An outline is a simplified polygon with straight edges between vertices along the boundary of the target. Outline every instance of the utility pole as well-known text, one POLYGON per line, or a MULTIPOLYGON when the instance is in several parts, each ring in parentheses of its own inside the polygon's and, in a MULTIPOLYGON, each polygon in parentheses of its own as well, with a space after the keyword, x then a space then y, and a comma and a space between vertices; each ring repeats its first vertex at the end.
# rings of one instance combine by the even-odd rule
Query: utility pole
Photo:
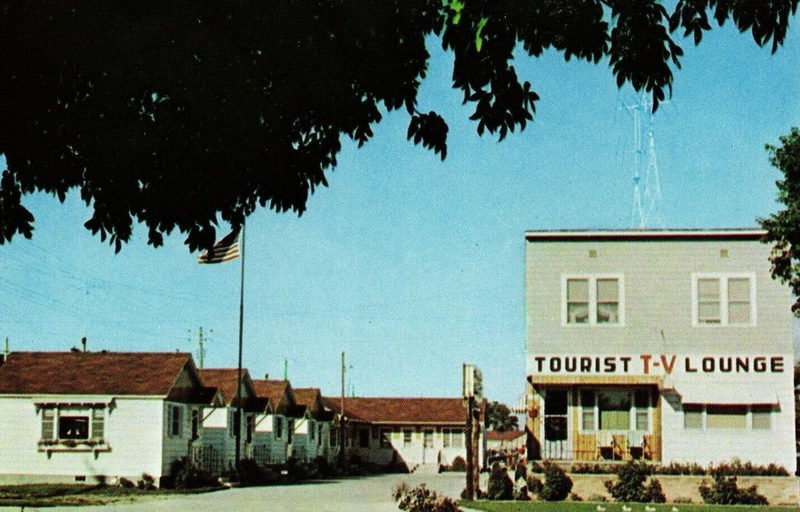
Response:
MULTIPOLYGON (((198 360, 199 368, 204 368, 204 361, 205 349, 204 347, 206 342, 211 341, 209 337, 204 337, 203 327, 202 326, 198 328, 198 335, 197 342, 199 347, 198 350, 198 360)), ((209 333, 213 333, 213 329, 209 329, 209 333)), ((188 331, 191 333, 191 330, 188 331)))
POLYGON ((9 346, 9 340, 7 336, 5 339, 5 344, 2 358, 0 361, 0 363, 5 362, 5 361, 8 357, 10 353, 9 346))
POLYGON ((340 420, 340 432, 339 455, 340 462, 344 462, 344 446, 346 438, 345 419, 345 374, 346 370, 345 361, 345 353, 344 350, 341 354, 341 397, 340 420))
POLYGON ((283 380, 288 381, 288 360, 286 357, 284 360, 284 365, 283 380))

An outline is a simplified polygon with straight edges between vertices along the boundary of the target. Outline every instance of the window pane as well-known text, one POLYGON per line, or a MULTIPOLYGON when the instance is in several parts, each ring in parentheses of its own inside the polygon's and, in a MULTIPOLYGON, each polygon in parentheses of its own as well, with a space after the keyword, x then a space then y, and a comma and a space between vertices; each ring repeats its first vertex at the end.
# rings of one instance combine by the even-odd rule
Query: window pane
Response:
POLYGON ((698 320, 702 323, 720 323, 721 319, 719 302, 700 302, 698 305, 698 320))
POLYGON ((89 439, 89 416, 63 416, 59 418, 59 433, 58 437, 61 439, 89 439))
POLYGON ((641 431, 647 431, 649 427, 648 414, 647 410, 637 410, 636 415, 636 424, 635 429, 641 431))
POLYGON ((568 303, 568 323, 587 323, 589 310, 588 303, 568 303))
POLYGON ((581 397, 582 415, 582 429, 585 431, 590 431, 595 429, 595 394, 593 390, 581 390, 580 397, 581 397))
POLYGON ((457 448, 462 448, 464 445, 464 431, 456 429, 452 429, 452 447, 457 448))
POLYGON ((551 389, 546 391, 545 400, 545 415, 567 415, 567 390, 551 389))
POLYGON ((94 409, 92 412, 92 439, 98 440, 102 440, 104 437, 104 413, 102 409, 94 409))
POLYGON ((737 302, 730 302, 728 311, 730 323, 737 323, 746 324, 750 323, 750 304, 747 302, 743 303, 737 302))
POLYGON ((698 297, 700 301, 709 300, 719 301, 720 292, 719 279, 715 278, 712 279, 707 278, 703 279, 698 279, 697 283, 698 293, 698 297))
POLYGON ((707 428, 732 429, 745 429, 747 426, 747 406, 714 405, 707 406, 707 428))
POLYGON ((619 300, 618 279, 598 279, 596 284, 597 286, 597 298, 598 302, 618 302, 619 300))
POLYGON ((752 429, 771 429, 771 406, 764 406, 754 405, 751 407, 752 419, 752 429))
POLYGON ((589 296, 588 279, 567 279, 567 300, 570 302, 588 302, 589 296))
POLYGON ((684 417, 684 428, 691 429, 702 429, 702 406, 687 404, 683 405, 684 417))
POLYGON ((599 303, 597 307, 597 323, 609 323, 614 324, 619 323, 618 312, 619 307, 618 303, 599 303))
POLYGON ((728 280, 728 300, 734 302, 749 302, 750 288, 750 280, 747 278, 732 278, 728 280))
POLYGON ((630 424, 631 394, 626 390, 604 390, 597 393, 598 398, 599 420, 599 426, 600 430, 630 430, 630 424))

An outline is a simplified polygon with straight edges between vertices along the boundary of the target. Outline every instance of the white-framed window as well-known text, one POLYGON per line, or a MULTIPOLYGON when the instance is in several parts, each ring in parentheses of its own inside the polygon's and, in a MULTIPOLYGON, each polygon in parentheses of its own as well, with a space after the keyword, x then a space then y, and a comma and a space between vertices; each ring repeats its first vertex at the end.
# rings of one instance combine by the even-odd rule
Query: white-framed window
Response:
POLYGON ((40 443, 49 444, 65 441, 103 443, 105 438, 105 420, 106 408, 97 406, 91 407, 83 405, 61 404, 41 407, 41 436, 40 443))
POLYGON ((562 275, 562 299, 561 303, 562 317, 562 325, 585 325, 618 326, 624 325, 624 276, 620 274, 594 274, 590 275, 562 275))
POLYGON ((464 447, 464 440, 465 434, 464 429, 456 428, 443 428, 443 447, 461 448, 464 447))
POLYGON ((718 326, 722 325, 739 326, 756 326, 756 281, 754 273, 694 273, 692 277, 692 320, 693 326, 718 326))
POLYGON ((412 430, 410 429, 404 429, 403 432, 403 444, 404 446, 408 446, 412 444, 412 430))
POLYGON ((585 432, 598 431, 637 431, 646 432, 650 430, 651 392, 649 388, 588 388, 580 390, 580 403, 581 409, 580 430, 585 432))
POLYGON ((744 404, 683 404, 684 429, 701 430, 772 430, 773 405, 754 404, 750 405, 744 404))
POLYGON ((168 405, 168 434, 173 437, 178 437, 182 435, 183 428, 183 407, 179 405, 168 405))

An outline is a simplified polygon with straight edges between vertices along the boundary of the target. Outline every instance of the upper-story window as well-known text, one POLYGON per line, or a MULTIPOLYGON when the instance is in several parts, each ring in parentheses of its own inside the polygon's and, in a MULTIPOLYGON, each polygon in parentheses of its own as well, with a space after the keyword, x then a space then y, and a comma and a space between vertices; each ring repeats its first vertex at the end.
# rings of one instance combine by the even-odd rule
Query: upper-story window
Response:
POLYGON ((693 325, 718 325, 751 326, 756 324, 755 283, 755 274, 727 274, 715 273, 713 274, 692 274, 693 325))
POLYGON ((562 325, 624 325, 624 281, 621 275, 572 275, 563 277, 562 288, 562 325))

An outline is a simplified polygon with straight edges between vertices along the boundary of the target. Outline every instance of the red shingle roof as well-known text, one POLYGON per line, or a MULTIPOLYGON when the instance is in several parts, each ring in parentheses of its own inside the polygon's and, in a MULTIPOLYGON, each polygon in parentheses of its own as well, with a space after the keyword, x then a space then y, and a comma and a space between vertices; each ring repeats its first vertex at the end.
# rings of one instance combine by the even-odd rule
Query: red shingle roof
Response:
MULTIPOLYGON (((373 423, 392 423, 399 424, 403 423, 454 424, 466 424, 466 409, 461 398, 371 398, 345 398, 345 415, 348 419, 373 423)), ((325 406, 339 413, 341 405, 341 398, 331 397, 324 397, 325 406)))
POLYGON ((523 436, 526 432, 519 430, 511 430, 502 432, 494 430, 490 430, 486 432, 486 436, 487 440, 494 441, 511 441, 523 436))
POLYGON ((289 381, 285 380, 276 380, 254 379, 253 382, 254 389, 257 397, 268 399, 273 408, 277 408, 286 390, 289 385, 289 381))
MULTIPOLYGON (((238 380, 238 368, 206 368, 198 370, 201 378, 206 386, 212 386, 218 388, 222 393, 226 404, 231 404, 236 396, 236 392, 238 380)), ((242 381, 245 391, 247 387, 246 381, 250 378, 247 369, 242 368, 242 381)), ((247 397, 246 392, 243 396, 247 397)))
POLYGON ((305 406, 311 410, 315 410, 317 407, 317 399, 321 397, 320 388, 293 388, 296 404, 305 406))
POLYGON ((191 360, 190 354, 173 352, 160 353, 138 352, 12 352, 0 367, 0 394, 87 394, 110 395, 167 395, 181 371, 191 360))

